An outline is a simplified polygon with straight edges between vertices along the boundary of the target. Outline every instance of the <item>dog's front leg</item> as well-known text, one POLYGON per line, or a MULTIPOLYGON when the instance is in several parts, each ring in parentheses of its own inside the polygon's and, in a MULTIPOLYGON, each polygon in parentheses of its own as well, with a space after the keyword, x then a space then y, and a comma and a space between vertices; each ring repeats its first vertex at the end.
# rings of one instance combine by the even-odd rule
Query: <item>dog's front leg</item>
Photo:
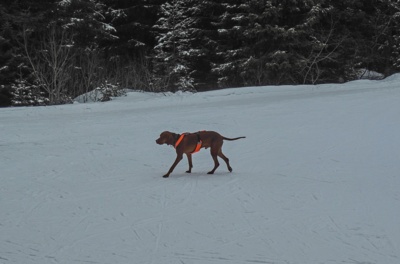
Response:
POLYGON ((162 177, 166 178, 170 177, 169 176, 172 172, 176 166, 182 159, 183 158, 183 154, 179 153, 178 153, 175 161, 167 173, 168 174, 166 174, 162 177))

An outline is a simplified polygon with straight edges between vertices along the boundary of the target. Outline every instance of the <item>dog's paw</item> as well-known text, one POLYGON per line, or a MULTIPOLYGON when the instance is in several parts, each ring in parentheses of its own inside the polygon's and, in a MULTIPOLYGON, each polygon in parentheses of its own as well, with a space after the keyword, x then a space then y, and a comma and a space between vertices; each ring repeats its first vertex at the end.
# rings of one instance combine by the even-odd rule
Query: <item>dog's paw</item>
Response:
POLYGON ((163 175, 163 178, 168 178, 170 176, 166 174, 167 175, 163 175))

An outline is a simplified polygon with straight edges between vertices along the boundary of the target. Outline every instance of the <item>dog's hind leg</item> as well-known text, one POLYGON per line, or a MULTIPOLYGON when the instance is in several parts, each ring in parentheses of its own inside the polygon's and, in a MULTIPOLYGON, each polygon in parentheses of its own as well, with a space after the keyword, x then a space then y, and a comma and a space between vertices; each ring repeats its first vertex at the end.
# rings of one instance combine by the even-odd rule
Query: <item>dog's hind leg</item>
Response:
POLYGON ((189 153, 185 155, 187 155, 187 156, 189 167, 188 171, 185 172, 187 173, 191 173, 191 169, 193 168, 192 159, 192 154, 189 153))
POLYGON ((222 149, 220 149, 218 153, 218 156, 222 158, 225 162, 230 173, 231 171, 232 173, 232 169, 229 163, 229 159, 222 153, 222 149))
POLYGON ((218 149, 212 148, 211 147, 210 153, 211 151, 211 155, 214 161, 214 167, 210 172, 209 170, 208 174, 213 174, 218 167, 219 166, 218 157, 217 159, 218 153, 218 149))

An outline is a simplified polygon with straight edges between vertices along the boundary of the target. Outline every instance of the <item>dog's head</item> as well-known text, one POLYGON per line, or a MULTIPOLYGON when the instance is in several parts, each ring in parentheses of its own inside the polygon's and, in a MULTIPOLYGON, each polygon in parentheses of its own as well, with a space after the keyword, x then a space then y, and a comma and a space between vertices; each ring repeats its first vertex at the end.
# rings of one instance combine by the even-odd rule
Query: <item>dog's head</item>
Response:
POLYGON ((161 133, 159 138, 156 141, 156 143, 160 145, 164 144, 173 145, 174 140, 173 135, 174 134, 168 131, 165 131, 161 133))

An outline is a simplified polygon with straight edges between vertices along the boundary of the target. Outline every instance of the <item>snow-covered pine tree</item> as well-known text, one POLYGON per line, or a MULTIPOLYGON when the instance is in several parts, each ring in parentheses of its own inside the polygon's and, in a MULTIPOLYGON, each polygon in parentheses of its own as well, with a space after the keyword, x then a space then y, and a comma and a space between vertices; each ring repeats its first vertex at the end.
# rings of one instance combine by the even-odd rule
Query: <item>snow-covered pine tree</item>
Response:
POLYGON ((152 80, 151 60, 148 55, 151 51, 155 42, 154 35, 151 28, 157 20, 159 6, 167 0, 103 0, 107 8, 105 15, 105 21, 114 27, 116 31, 115 33, 116 39, 104 41, 103 47, 106 51, 107 62, 105 67, 108 69, 107 74, 109 80, 116 80, 120 86, 132 88, 147 91, 154 91, 151 84, 152 80))
POLYGON ((390 61, 392 63, 393 67, 392 69, 397 71, 397 73, 400 69, 400 0, 396 0, 398 1, 393 1, 389 2, 389 6, 391 11, 389 15, 390 15, 390 32, 392 36, 391 41, 388 42, 391 48, 391 52, 390 61))
POLYGON ((265 5, 261 6, 259 2, 255 1, 251 8, 251 12, 258 16, 255 23, 259 29, 255 34, 255 39, 254 48, 257 52, 254 56, 256 60, 258 80, 262 80, 262 84, 283 84, 300 83, 302 79, 301 74, 302 69, 304 69, 306 62, 304 58, 308 56, 308 52, 312 49, 313 43, 313 26, 318 22, 317 13, 312 11, 314 7, 322 5, 317 3, 322 1, 308 0, 301 1, 291 0, 283 1, 266 1, 265 5))
MULTIPOLYGON (((6 57, 4 66, 0 61, 0 75, 3 75, 0 79, 0 86, 5 85, 13 96, 13 102, 19 99, 15 87, 19 84, 23 83, 26 92, 33 93, 33 98, 40 98, 43 91, 37 84, 37 80, 33 74, 25 52, 25 46, 20 44, 24 42, 24 30, 29 28, 31 38, 29 40, 32 45, 39 44, 38 38, 41 33, 46 31, 46 26, 54 17, 52 12, 55 5, 53 1, 49 0, 35 1, 23 0, 19 1, 3 0, 0 4, 0 35, 5 41, 6 46, 0 47, 6 57)), ((29 100, 28 104, 35 105, 37 101, 32 102, 29 100)))
POLYGON ((292 45, 292 49, 297 55, 298 64, 293 73, 293 79, 298 83, 310 83, 312 84, 324 82, 336 82, 344 77, 344 70, 346 67, 346 62, 342 60, 343 65, 340 67, 335 64, 339 63, 340 52, 343 48, 344 38, 337 34, 337 24, 336 20, 338 15, 333 6, 329 5, 329 1, 315 1, 309 5, 313 5, 304 15, 299 24, 294 27, 294 30, 300 34, 297 37, 296 44, 292 45))
POLYGON ((225 0, 219 2, 215 14, 217 17, 213 23, 216 32, 215 41, 217 43, 215 51, 215 55, 212 59, 212 67, 211 72, 218 77, 218 87, 233 87, 242 85, 242 80, 240 74, 240 62, 247 56, 248 51, 252 48, 248 45, 251 40, 244 32, 248 29, 250 16, 247 12, 248 5, 244 3, 246 1, 236 0, 225 0))
POLYGON ((193 22, 193 18, 190 17, 188 11, 188 4, 193 1, 175 0, 171 1, 168 1, 160 7, 160 18, 154 26, 153 28, 156 32, 156 39, 157 43, 154 49, 154 61, 153 61, 155 77, 155 85, 164 90, 174 91, 179 90, 193 90, 193 78, 190 77, 190 67, 184 52, 189 49, 189 30, 190 26, 193 22))
POLYGON ((22 43, 23 41, 22 35, 23 25, 28 25, 37 32, 44 29, 44 27, 52 17, 51 11, 54 6, 53 2, 49 0, 37 1, 22 0, 18 1, 8 0, 2 0, 0 4, 0 78, 0 87, 2 86, 9 87, 6 89, 11 89, 11 93, 15 92, 10 88, 14 86, 19 82, 23 82, 33 84, 35 81, 31 74, 31 70, 28 65, 22 43))
POLYGON ((116 30, 117 39, 108 44, 109 49, 115 54, 130 58, 135 57, 142 56, 152 48, 154 44, 154 37, 151 28, 157 20, 157 17, 159 6, 167 0, 137 0, 133 1, 129 0, 104 0, 104 2, 108 8, 105 13, 106 19, 116 30))
POLYGON ((176 0, 170 0, 161 6, 160 17, 153 28, 156 33, 156 44, 154 50, 153 61, 155 77, 155 85, 161 87, 165 90, 174 91, 180 90, 189 91, 207 89, 211 79, 209 75, 210 67, 209 57, 210 57, 212 42, 207 33, 210 26, 210 18, 213 13, 207 13, 212 5, 212 1, 176 0))
MULTIPOLYGON (((329 3, 334 9, 335 33, 336 42, 341 41, 342 43, 336 51, 337 57, 329 63, 331 64, 324 66, 331 71, 331 76, 335 75, 341 77, 345 80, 351 80, 357 77, 357 70, 360 69, 377 71, 386 75, 392 74, 395 70, 394 64, 395 58, 396 43, 398 43, 395 38, 399 31, 399 10, 400 2, 397 0, 365 0, 343 1, 336 1, 330 0, 329 3)), ((322 82, 332 81, 325 78, 322 82)))
POLYGON ((57 13, 59 22, 63 28, 67 29, 74 32, 74 44, 80 47, 97 47, 101 45, 101 43, 107 40, 112 40, 117 38, 115 35, 116 31, 114 27, 109 23, 106 22, 105 14, 108 10, 107 6, 104 4, 104 0, 58 0, 56 13, 57 13))
POLYGON ((392 52, 391 61, 394 67, 397 71, 400 71, 400 21, 398 21, 400 18, 400 12, 399 12, 395 14, 394 17, 396 20, 396 26, 394 30, 393 39, 393 48, 392 52))
POLYGON ((5 12, 4 7, 0 6, 0 25, 2 25, 0 28, 0 51, 1 49, 0 56, 0 85, 7 83, 14 80, 16 73, 11 70, 11 66, 15 57, 13 54, 13 46, 11 42, 11 38, 10 34, 14 34, 11 23, 5 19, 5 12))
MULTIPOLYGON (((304 59, 308 54, 313 44, 313 27, 318 21, 316 16, 320 13, 313 11, 318 1, 312 0, 297 1, 291 0, 280 1, 254 0, 225 0, 220 3, 223 11, 215 24, 218 32, 218 44, 216 60, 214 60, 212 71, 219 76, 218 82, 221 87, 252 85, 257 85, 291 83, 298 83, 302 80, 301 71, 305 65, 304 59)), ((317 6, 322 7, 321 3, 317 6)))
POLYGON ((387 76, 396 72, 399 72, 400 68, 400 0, 387 0, 379 2, 379 11, 376 12, 374 21, 376 26, 375 31, 376 32, 375 37, 377 44, 377 58, 373 59, 378 62, 379 66, 376 70, 387 76))

